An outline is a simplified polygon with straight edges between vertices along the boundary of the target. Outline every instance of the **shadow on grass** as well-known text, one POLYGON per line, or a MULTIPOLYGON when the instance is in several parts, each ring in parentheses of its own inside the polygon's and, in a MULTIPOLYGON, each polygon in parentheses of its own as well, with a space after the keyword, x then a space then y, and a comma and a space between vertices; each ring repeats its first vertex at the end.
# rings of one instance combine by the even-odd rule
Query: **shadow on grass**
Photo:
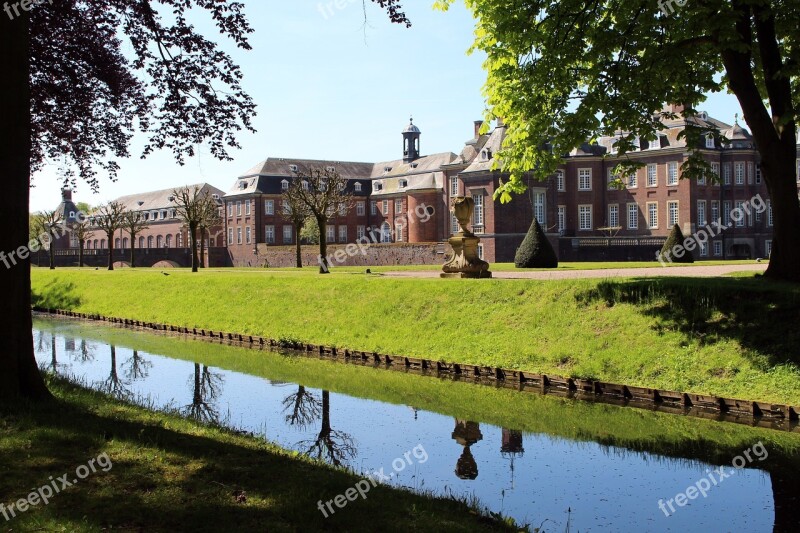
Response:
POLYGON ((358 476, 280 453, 268 445, 224 431, 201 429, 177 418, 119 406, 107 398, 64 383, 50 384, 65 399, 38 405, 0 405, 0 432, 6 444, 0 448, 0 504, 26 497, 32 487, 46 484, 49 476, 74 473, 77 467, 106 452, 114 465, 108 472, 99 471, 54 497, 49 505, 21 515, 6 526, 21 530, 44 530, 57 526, 72 530, 123 529, 137 531, 224 531, 232 528, 242 531, 365 531, 384 530, 449 531, 513 530, 502 524, 475 515, 465 504, 447 500, 436 500, 381 486, 371 489, 366 499, 357 498, 325 519, 316 502, 331 500, 357 484, 358 476))
POLYGON ((56 278, 45 285, 41 291, 33 290, 31 294, 32 305, 48 309, 73 310, 79 306, 81 302, 75 291, 75 284, 71 282, 66 283, 56 278))
POLYGON ((659 278, 650 280, 641 279, 600 282, 596 287, 577 295, 575 300, 585 305, 601 302, 608 306, 627 304, 636 306, 641 314, 657 319, 653 328, 658 331, 679 331, 685 335, 687 343, 698 342, 702 345, 711 345, 723 339, 731 339, 766 358, 752 362, 763 371, 775 365, 789 363, 800 364, 800 328, 798 322, 800 318, 800 286, 771 282, 758 278, 728 278, 708 279, 686 278, 659 278))

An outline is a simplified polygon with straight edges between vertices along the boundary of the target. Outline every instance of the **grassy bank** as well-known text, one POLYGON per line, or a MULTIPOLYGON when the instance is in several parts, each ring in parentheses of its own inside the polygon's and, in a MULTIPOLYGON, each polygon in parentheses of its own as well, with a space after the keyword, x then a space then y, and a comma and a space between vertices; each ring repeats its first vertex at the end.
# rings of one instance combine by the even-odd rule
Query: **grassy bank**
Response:
POLYGON ((528 280, 448 280, 394 279, 346 273, 320 277, 302 273, 259 271, 212 271, 195 274, 176 269, 165 275, 158 271, 35 270, 32 274, 34 299, 38 305, 107 315, 375 351, 510 368, 749 399, 800 404, 800 331, 792 326, 800 315, 800 289, 750 278, 698 279, 532 281, 528 280))
POLYGON ((58 400, 44 405, 0 405, 0 503, 7 504, 28 496, 32 488, 47 485, 49 477, 70 473, 70 481, 78 467, 106 453, 110 462, 98 461, 97 472, 54 496, 48 506, 39 505, 7 522, 0 514, 0 531, 96 531, 115 529, 142 531, 222 531, 234 524, 241 531, 302 531, 335 530, 354 531, 397 530, 444 531, 511 530, 504 525, 478 516, 462 503, 420 496, 382 486, 371 489, 366 499, 359 498, 326 519, 317 508, 317 500, 329 500, 353 487, 359 477, 315 463, 252 438, 194 424, 180 418, 126 405, 60 381, 48 383, 58 400))

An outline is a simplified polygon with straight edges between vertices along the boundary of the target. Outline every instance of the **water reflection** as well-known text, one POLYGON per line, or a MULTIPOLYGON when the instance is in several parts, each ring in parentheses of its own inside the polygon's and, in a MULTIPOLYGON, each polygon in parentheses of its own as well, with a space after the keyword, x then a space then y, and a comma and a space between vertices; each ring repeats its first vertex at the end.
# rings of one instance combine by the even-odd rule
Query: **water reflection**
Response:
MULTIPOLYGON (((79 326, 66 322, 36 322, 35 347, 41 365, 80 377, 97 388, 120 397, 147 397, 154 406, 179 406, 184 415, 203 422, 218 422, 223 409, 237 428, 258 433, 283 446, 335 465, 347 465, 359 471, 390 470, 395 459, 422 443, 431 460, 407 468, 390 483, 457 495, 473 495, 489 508, 512 516, 522 523, 547 524, 547 530, 564 531, 567 526, 584 531, 716 531, 717 524, 737 524, 736 530, 785 531, 798 524, 799 471, 797 458, 770 452, 770 460, 754 466, 765 470, 746 469, 715 489, 713 494, 665 520, 656 504, 659 498, 671 498, 702 477, 712 464, 726 464, 729 450, 717 442, 704 440, 702 430, 709 422, 699 420, 684 439, 668 432, 671 440, 659 443, 646 434, 630 433, 617 437, 625 428, 618 420, 646 423, 662 420, 647 413, 602 406, 595 410, 561 402, 539 401, 529 420, 518 417, 482 418, 472 408, 437 411, 438 396, 421 382, 421 392, 392 402, 364 398, 364 380, 374 379, 381 391, 381 377, 371 369, 337 369, 336 380, 309 377, 310 365, 332 364, 162 337, 155 343, 143 343, 153 335, 124 332, 112 328, 79 326), (265 364, 247 368, 256 376, 228 369, 254 359, 265 364), (566 412, 564 406, 601 417, 603 424, 566 412), (558 414, 549 425, 541 424, 549 408, 558 414), (168 352, 174 348, 175 359, 158 354, 168 352)), ((482 388, 458 384, 456 389, 468 397, 482 388)), ((414 383, 424 378, 402 376, 414 383)), ((523 393, 512 401, 528 401, 523 393)), ((442 389, 456 385, 442 382, 442 389)))

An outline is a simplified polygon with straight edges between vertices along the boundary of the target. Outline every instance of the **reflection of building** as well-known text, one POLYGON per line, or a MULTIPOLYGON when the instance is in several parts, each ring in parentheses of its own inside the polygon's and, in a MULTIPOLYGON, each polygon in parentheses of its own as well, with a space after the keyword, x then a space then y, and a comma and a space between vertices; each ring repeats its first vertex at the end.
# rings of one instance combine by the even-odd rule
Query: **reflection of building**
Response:
POLYGON ((456 420, 456 425, 451 437, 465 448, 457 462, 455 473, 459 478, 467 480, 473 480, 477 478, 478 474, 478 467, 469 447, 483 439, 478 423, 460 420, 456 420))

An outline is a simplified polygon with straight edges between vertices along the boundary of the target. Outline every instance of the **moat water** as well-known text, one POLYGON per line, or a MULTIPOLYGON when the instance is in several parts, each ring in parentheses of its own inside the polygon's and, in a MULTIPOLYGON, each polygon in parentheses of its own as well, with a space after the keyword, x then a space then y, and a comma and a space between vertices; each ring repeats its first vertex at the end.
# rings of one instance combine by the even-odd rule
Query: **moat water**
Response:
MULTIPOLYGON (((196 420, 219 423, 259 435, 284 447, 368 474, 382 469, 392 485, 477 500, 481 506, 546 531, 705 531, 783 531, 799 525, 800 434, 492 388, 290 355, 36 315, 34 319, 34 345, 40 366, 78 379, 96 389, 158 408, 172 409, 196 420), (731 462, 747 450, 749 458, 742 469, 734 469, 731 462), (731 476, 717 480, 720 465, 731 476), (705 495, 686 489, 706 486, 705 495)), ((356 503, 339 512, 358 512, 356 503)))

